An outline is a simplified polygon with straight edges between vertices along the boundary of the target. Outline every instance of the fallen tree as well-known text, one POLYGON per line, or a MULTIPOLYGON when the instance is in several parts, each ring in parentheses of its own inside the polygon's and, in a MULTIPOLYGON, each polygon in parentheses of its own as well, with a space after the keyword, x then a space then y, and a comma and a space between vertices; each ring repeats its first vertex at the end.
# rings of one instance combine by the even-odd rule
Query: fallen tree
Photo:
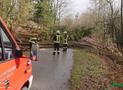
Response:
POLYGON ((89 52, 93 53, 102 58, 106 64, 109 68, 109 69, 112 73, 111 72, 109 76, 108 74, 106 78, 107 78, 111 81, 116 81, 114 82, 121 80, 123 80, 123 57, 122 53, 119 51, 117 47, 107 46, 104 45, 96 41, 91 38, 85 37, 87 38, 83 38, 80 42, 76 42, 72 44, 72 47, 75 47, 83 49, 88 51, 89 52))

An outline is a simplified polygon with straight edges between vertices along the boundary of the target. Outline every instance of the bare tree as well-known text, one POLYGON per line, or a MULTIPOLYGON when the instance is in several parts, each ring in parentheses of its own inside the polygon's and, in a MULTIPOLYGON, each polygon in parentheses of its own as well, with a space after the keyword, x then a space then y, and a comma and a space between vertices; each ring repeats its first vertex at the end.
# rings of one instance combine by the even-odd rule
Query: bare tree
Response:
POLYGON ((59 23, 57 24, 60 25, 62 17, 63 17, 67 8, 70 1, 66 0, 52 0, 53 2, 54 14, 55 18, 56 16, 55 23, 59 23))
MULTIPOLYGON (((121 35, 123 39, 123 0, 121 0, 121 35)), ((123 40, 122 43, 123 45, 123 40)))
POLYGON ((117 27, 116 24, 117 26, 116 22, 119 17, 119 8, 116 7, 115 0, 92 0, 92 1, 94 4, 95 8, 93 9, 95 14, 97 15, 97 19, 95 20, 97 20, 97 24, 99 24, 96 26, 100 26, 100 29, 103 29, 104 33, 104 38, 106 33, 108 33, 106 34, 111 36, 114 41, 116 37, 115 34, 116 36, 116 30, 119 30, 115 27, 117 27))

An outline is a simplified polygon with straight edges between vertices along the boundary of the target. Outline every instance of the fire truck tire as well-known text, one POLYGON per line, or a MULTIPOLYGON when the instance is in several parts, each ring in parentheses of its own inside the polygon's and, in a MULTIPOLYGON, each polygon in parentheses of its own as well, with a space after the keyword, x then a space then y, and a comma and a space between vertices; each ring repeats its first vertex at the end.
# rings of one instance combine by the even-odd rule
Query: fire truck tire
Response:
POLYGON ((21 90, 28 90, 28 87, 24 86, 21 90))

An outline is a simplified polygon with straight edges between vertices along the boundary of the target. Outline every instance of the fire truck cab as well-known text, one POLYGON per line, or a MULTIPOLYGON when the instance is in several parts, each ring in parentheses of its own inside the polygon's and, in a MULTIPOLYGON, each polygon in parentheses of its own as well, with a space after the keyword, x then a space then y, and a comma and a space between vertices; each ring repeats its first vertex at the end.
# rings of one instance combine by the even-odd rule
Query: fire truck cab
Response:
POLYGON ((0 90, 29 90, 31 86, 33 78, 32 71, 32 66, 30 57, 27 57, 22 54, 22 52, 17 44, 17 42, 16 41, 7 27, 7 26, 4 21, 3 21, 1 17, 0 18, 0 90))

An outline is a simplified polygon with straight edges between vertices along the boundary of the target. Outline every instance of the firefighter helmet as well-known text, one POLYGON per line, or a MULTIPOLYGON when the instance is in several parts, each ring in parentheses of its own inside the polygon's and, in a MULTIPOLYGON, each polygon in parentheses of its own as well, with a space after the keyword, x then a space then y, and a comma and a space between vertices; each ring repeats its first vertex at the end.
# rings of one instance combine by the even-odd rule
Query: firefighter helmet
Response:
POLYGON ((58 30, 55 32, 58 34, 60 34, 60 31, 58 30))
POLYGON ((64 31, 64 34, 67 34, 67 31, 64 31))

